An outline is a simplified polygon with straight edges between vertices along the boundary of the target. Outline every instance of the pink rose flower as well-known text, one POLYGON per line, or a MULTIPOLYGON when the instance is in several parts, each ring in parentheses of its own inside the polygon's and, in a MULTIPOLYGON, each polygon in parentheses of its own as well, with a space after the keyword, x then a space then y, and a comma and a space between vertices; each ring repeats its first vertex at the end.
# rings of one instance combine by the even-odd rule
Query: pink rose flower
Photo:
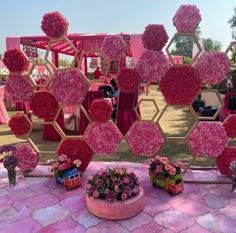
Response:
POLYGON ((126 200, 127 198, 127 196, 124 192, 121 196, 121 197, 122 200, 126 200))
POLYGON ((93 192, 93 197, 96 198, 99 196, 99 193, 96 191, 93 192))
POLYGON ((126 177, 124 177, 124 183, 127 184, 129 183, 129 179, 126 175, 126 177))

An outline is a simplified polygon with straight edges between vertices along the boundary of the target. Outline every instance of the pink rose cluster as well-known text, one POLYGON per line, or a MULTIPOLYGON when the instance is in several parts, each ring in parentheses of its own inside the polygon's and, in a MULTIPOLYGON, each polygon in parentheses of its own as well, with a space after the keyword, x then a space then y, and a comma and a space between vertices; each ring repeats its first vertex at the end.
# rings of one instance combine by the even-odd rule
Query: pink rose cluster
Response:
POLYGON ((159 86, 162 93, 166 101, 169 105, 187 105, 191 104, 201 88, 201 82, 196 71, 194 67, 190 66, 182 65, 184 66, 172 66, 167 72, 163 78, 160 82, 159 86))
POLYGON ((25 54, 19 49, 13 48, 15 49, 8 49, 4 54, 3 58, 3 62, 9 70, 11 72, 19 72, 19 73, 24 71, 27 69, 29 62, 29 61, 25 54))
POLYGON ((44 33, 49 37, 54 39, 62 36, 67 33, 68 25, 69 25, 66 19, 58 12, 49 12, 51 13, 44 14, 41 24, 41 28, 44 33))
POLYGON ((19 159, 19 161, 17 167, 22 170, 24 171, 28 171, 33 170, 36 168, 39 158, 39 154, 33 149, 30 143, 20 143, 16 145, 16 151, 14 152, 14 156, 19 159))
POLYGON ((67 69, 63 70, 60 70, 54 73, 49 87, 51 91, 59 103, 64 104, 78 104, 82 103, 86 94, 88 90, 88 84, 81 72, 76 69, 67 69))
POLYGON ((151 156, 159 151, 164 142, 164 137, 161 132, 157 125, 155 123, 146 121, 136 121, 130 128, 127 133, 126 135, 126 139, 133 153, 137 155, 146 156, 151 156))
POLYGON ((13 101, 14 100, 16 102, 25 102, 30 101, 31 98, 33 94, 33 88, 30 84, 28 80, 26 75, 20 74, 10 74, 7 79, 5 86, 6 91, 11 95, 13 101))
POLYGON ((236 115, 234 114, 230 114, 225 120, 223 123, 223 125, 226 131, 228 137, 231 138, 236 138, 236 115))
POLYGON ((173 23, 179 33, 194 33, 196 28, 200 22, 201 21, 201 17, 199 9, 194 5, 181 5, 180 7, 173 18, 173 23))
POLYGON ((206 52, 201 58, 197 66, 198 73, 201 80, 203 84, 215 84, 219 83, 224 80, 226 76, 230 69, 230 64, 228 59, 225 54, 226 53, 221 52, 209 53, 211 52, 206 52))
POLYGON ((181 173, 181 169, 185 168, 184 167, 184 165, 182 162, 178 161, 175 163, 170 163, 169 159, 166 157, 160 156, 158 155, 153 158, 147 160, 147 164, 149 165, 149 173, 151 174, 155 174, 159 176, 162 176, 166 178, 170 176, 180 175, 181 173))
POLYGON ((140 78, 138 73, 135 69, 131 68, 122 68, 119 73, 117 77, 117 83, 120 91, 122 92, 129 93, 133 93, 137 91, 138 90, 139 80, 140 78))
POLYGON ((144 50, 139 59, 136 65, 136 68, 139 74, 142 81, 147 82, 157 82, 161 80, 163 78, 167 71, 169 67, 166 57, 161 51, 145 50, 144 50))
POLYGON ((95 198, 100 199, 106 200, 111 202, 116 201, 124 201, 132 197, 137 195, 139 192, 139 182, 138 178, 134 172, 128 172, 126 168, 109 168, 105 169, 101 169, 93 176, 87 176, 87 183, 85 187, 86 194, 95 198))
POLYGON ((226 133, 225 129, 222 123, 220 122, 202 122, 204 121, 198 123, 197 125, 190 134, 187 140, 193 153, 197 156, 210 157, 216 157, 222 153, 226 146, 228 142, 228 137, 226 133))
POLYGON ((146 26, 142 36, 142 40, 144 48, 148 50, 150 50, 161 51, 167 42, 169 37, 168 36, 164 27, 164 25, 152 24, 150 24, 146 26))
POLYGON ((23 114, 17 113, 16 115, 12 116, 8 123, 8 125, 11 130, 14 134, 14 135, 19 136, 25 135, 25 134, 29 133, 31 126, 31 124, 29 120, 25 114, 23 114))
POLYGON ((105 37, 102 43, 101 48, 104 53, 109 59, 113 61, 116 60, 120 60, 120 59, 125 57, 127 49, 127 45, 125 41, 122 36, 118 35, 110 35, 105 37))
POLYGON ((104 123, 99 123, 93 122, 88 129, 85 134, 84 139, 94 152, 98 154, 107 154, 109 155, 115 153, 121 140, 123 137, 121 133, 115 124, 111 121, 108 121, 104 123))

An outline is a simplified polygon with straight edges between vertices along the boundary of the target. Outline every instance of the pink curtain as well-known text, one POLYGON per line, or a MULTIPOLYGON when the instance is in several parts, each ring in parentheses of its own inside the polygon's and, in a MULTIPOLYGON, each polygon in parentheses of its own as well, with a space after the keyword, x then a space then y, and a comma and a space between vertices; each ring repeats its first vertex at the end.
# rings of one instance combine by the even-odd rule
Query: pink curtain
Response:
POLYGON ((20 48, 20 38, 18 37, 19 38, 13 37, 7 37, 6 40, 6 49, 16 48, 20 48))
POLYGON ((130 46, 132 54, 133 60, 134 61, 132 61, 134 65, 137 63, 144 49, 142 42, 142 37, 141 39, 142 34, 131 34, 130 37, 130 46))

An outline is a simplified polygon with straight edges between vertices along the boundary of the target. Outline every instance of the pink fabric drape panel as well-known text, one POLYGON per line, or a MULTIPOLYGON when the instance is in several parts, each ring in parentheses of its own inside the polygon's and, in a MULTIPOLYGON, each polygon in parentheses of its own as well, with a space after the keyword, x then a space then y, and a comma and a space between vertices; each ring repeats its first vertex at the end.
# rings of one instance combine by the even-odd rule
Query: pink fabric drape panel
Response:
MULTIPOLYGON (((102 98, 102 91, 88 91, 85 97, 85 99, 83 103, 83 106, 88 113, 88 111, 94 99, 101 98, 102 98)), ((87 118, 83 112, 81 111, 79 126, 79 135, 83 135, 89 123, 88 119, 87 118)))
POLYGON ((130 46, 132 54, 133 60, 134 61, 132 61, 134 65, 137 63, 144 49, 142 42, 141 36, 143 35, 141 34, 131 34, 130 37, 130 46))
POLYGON ((128 93, 120 92, 119 96, 117 114, 117 126, 123 135, 125 135, 129 129, 132 124, 138 119, 134 110, 132 109, 137 105, 138 99, 138 92, 132 93, 128 93))
POLYGON ((3 101, 4 95, 4 86, 0 86, 0 124, 7 124, 9 120, 8 114, 7 113, 6 108, 3 101))
POLYGON ((6 40, 6 49, 16 48, 20 48, 20 38, 12 37, 7 37, 6 40))

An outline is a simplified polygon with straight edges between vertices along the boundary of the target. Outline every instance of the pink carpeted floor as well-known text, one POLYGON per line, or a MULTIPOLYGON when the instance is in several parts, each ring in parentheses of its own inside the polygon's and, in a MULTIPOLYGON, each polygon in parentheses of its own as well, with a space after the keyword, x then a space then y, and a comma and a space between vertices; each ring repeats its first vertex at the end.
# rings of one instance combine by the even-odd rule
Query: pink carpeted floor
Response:
MULTIPOLYGON (((146 164, 119 162, 108 163, 102 162, 92 162, 82 177, 82 186, 68 192, 63 185, 57 185, 52 177, 22 177, 19 173, 16 187, 9 188, 6 170, 0 165, 0 233, 36 233, 34 232, 50 233, 60 232, 67 233, 126 233, 130 232, 135 233, 171 233, 175 232, 188 233, 204 233, 208 232, 231 233, 236 232, 236 193, 231 192, 231 184, 184 184, 185 190, 181 194, 174 196, 170 196, 167 191, 157 188, 153 188, 149 181, 148 168, 146 164), (145 203, 143 211, 135 217, 126 220, 118 221, 109 221, 95 217, 87 210, 85 202, 85 192, 83 188, 86 183, 86 177, 90 174, 94 173, 101 168, 106 166, 119 167, 126 167, 137 174, 145 191, 145 203)), ((221 179, 229 181, 227 177, 222 177, 215 171, 203 171, 198 170, 186 172, 184 179, 201 180, 217 180, 221 179)), ((48 174, 47 166, 38 166, 33 174, 48 174)))

